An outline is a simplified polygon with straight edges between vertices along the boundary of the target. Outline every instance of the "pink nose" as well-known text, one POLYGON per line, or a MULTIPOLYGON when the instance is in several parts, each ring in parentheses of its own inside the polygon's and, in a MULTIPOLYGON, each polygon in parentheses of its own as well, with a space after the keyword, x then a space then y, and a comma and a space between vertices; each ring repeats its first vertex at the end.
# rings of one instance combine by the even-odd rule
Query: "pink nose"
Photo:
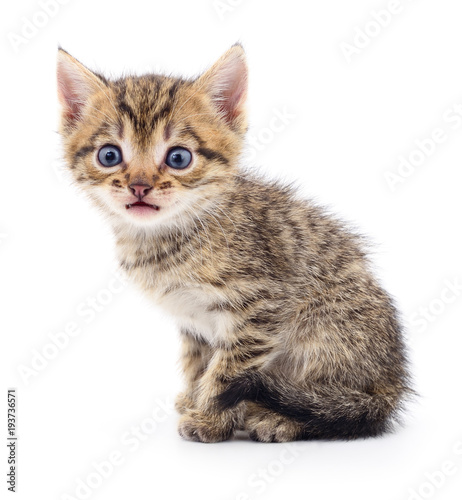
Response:
POLYGON ((129 187, 132 192, 136 196, 140 199, 147 195, 150 190, 151 192, 152 188, 153 187, 145 184, 131 184, 129 187))

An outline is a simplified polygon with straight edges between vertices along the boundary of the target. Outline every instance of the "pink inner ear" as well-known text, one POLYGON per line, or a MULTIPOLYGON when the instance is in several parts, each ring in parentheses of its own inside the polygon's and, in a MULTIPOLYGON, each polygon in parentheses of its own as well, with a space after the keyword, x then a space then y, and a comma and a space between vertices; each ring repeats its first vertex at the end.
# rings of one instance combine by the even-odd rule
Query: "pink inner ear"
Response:
POLYGON ((213 73, 211 77, 210 85, 213 98, 219 111, 223 113, 224 117, 228 122, 233 123, 244 111, 247 89, 247 67, 244 58, 239 54, 232 54, 228 59, 218 64, 218 67, 212 69, 213 73))
POLYGON ((58 96, 63 109, 63 116, 70 121, 75 121, 80 118, 82 109, 91 94, 91 86, 88 80, 89 76, 84 73, 84 69, 78 67, 76 62, 64 58, 65 56, 58 60, 57 76, 58 96))
POLYGON ((233 80, 229 82, 228 86, 223 89, 222 95, 222 99, 218 100, 219 109, 224 113, 228 121, 234 121, 243 111, 243 105, 245 100, 246 88, 246 81, 247 75, 244 73, 236 73, 233 80))
POLYGON ((73 87, 72 82, 66 80, 58 76, 58 89, 60 101, 63 107, 63 113, 65 114, 66 118, 73 121, 78 119, 80 115, 80 110, 82 106, 79 101, 78 93, 73 87))

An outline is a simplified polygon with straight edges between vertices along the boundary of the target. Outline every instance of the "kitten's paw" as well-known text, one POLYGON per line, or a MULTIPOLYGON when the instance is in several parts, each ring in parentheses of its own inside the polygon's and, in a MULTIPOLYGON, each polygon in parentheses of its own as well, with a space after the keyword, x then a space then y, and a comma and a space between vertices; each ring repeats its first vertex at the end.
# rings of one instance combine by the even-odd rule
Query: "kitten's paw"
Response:
POLYGON ((278 414, 274 413, 275 414, 257 415, 247 418, 245 429, 248 431, 250 439, 255 441, 268 443, 275 442, 279 443, 297 440, 301 433, 301 424, 298 423, 278 414))
POLYGON ((233 433, 233 425, 232 420, 228 419, 224 414, 210 415, 201 413, 197 411, 189 410, 181 417, 178 428, 179 435, 185 439, 207 443, 211 443, 229 440, 233 433))
POLYGON ((177 396, 175 400, 175 408, 178 413, 183 414, 187 412, 188 410, 192 410, 194 408, 195 404, 193 399, 189 394, 185 392, 180 392, 177 396))

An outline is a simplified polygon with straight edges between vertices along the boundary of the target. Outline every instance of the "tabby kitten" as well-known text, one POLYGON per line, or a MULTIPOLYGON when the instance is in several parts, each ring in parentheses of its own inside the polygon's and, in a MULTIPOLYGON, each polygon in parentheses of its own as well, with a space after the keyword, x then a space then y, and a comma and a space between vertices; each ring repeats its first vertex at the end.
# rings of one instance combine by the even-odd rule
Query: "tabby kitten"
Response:
POLYGON ((176 406, 181 415, 178 432, 185 438, 206 443, 230 439, 238 428, 246 430, 254 441, 279 442, 301 439, 352 439, 379 435, 390 429, 409 390, 406 358, 397 314, 392 302, 371 274, 359 238, 313 204, 299 198, 292 188, 264 180, 240 167, 246 131, 247 68, 243 48, 236 44, 200 77, 190 80, 152 74, 110 80, 86 68, 61 48, 58 54, 58 90, 62 111, 60 130, 64 145, 66 162, 76 182, 107 216, 115 234, 120 265, 151 298, 176 318, 181 332, 183 369, 186 380, 186 390, 178 396, 176 406))

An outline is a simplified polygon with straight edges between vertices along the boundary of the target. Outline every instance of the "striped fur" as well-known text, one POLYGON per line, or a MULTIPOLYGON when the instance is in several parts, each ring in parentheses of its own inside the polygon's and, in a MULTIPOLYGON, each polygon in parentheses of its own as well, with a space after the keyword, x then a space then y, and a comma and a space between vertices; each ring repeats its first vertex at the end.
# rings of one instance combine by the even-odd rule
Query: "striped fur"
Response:
POLYGON ((298 439, 349 439, 379 435, 391 429, 409 389, 406 357, 397 312, 390 298, 371 274, 361 239, 314 204, 300 198, 292 188, 265 180, 240 167, 247 126, 245 109, 247 70, 243 48, 236 44, 200 78, 189 80, 157 75, 133 76, 113 81, 90 71, 61 49, 58 60, 58 88, 62 111, 61 129, 67 162, 76 182, 108 218, 116 238, 120 267, 158 304, 173 315, 181 331, 185 391, 176 400, 181 417, 178 430, 183 438, 212 443, 230 438, 236 429, 246 429, 252 439, 263 441, 286 441, 298 439), (167 151, 177 145, 192 151, 192 166, 178 171, 165 164, 167 151), (129 210, 133 183, 150 187, 144 201, 157 209, 138 215, 129 210), (107 144, 118 145, 124 158, 117 167, 105 168, 98 163, 97 150, 107 144))

